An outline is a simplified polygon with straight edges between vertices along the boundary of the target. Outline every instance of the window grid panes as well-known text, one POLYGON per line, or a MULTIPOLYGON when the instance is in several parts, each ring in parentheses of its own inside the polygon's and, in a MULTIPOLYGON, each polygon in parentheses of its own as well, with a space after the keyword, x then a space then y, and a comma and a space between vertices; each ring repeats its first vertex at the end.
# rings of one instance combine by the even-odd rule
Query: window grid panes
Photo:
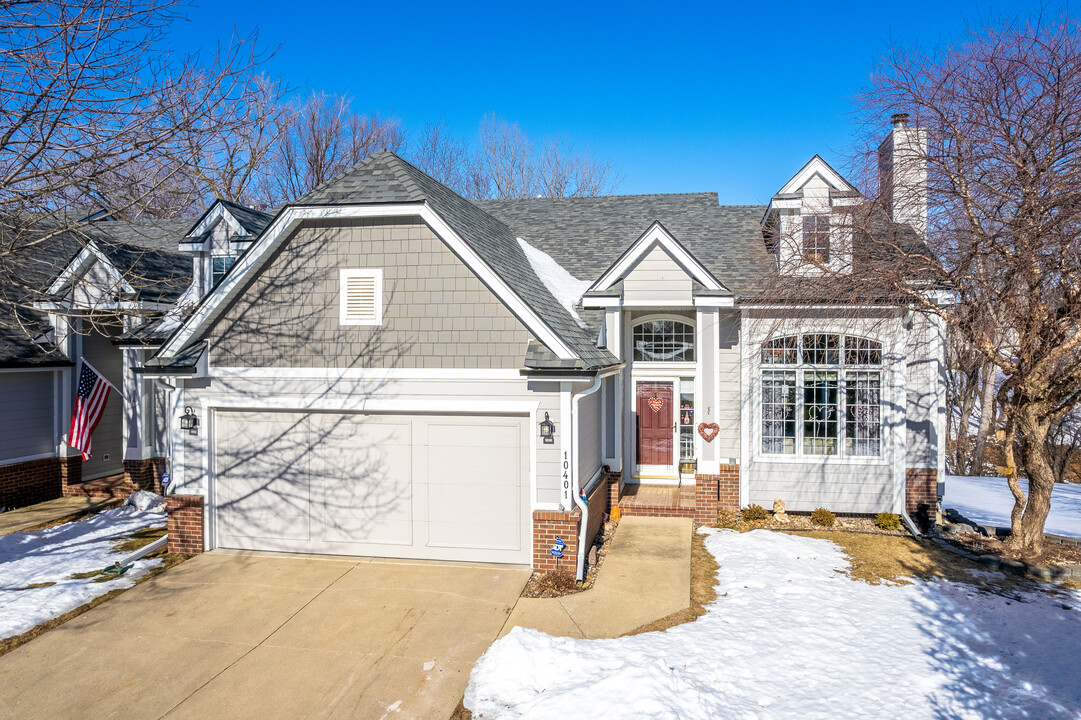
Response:
POLYGON ((807 263, 820 264, 824 265, 829 263, 830 249, 830 219, 828 215, 812 215, 803 218, 803 235, 802 262, 807 263))
POLYGON ((797 355, 797 340, 796 336, 785 336, 767 341, 763 346, 762 355, 762 360, 764 364, 795 364, 797 355))
POLYGON ((796 373, 792 371, 764 371, 762 378, 762 440, 764 452, 776 454, 795 454, 796 432, 796 373))
POLYGON ((633 330, 633 361, 666 362, 695 362, 695 333, 692 325, 672 320, 654 320, 637 324, 633 330))
POLYGON ((881 452, 881 377, 878 371, 850 371, 845 374, 846 399, 845 404, 846 410, 845 453, 854 456, 878 456, 881 452))
POLYGON ((226 256, 217 256, 212 258, 212 286, 216 286, 236 261, 236 257, 226 256))
POLYGON ((834 334, 806 334, 802 336, 803 348, 803 364, 823 365, 835 365, 839 363, 839 336, 834 334))
POLYGON ((839 409, 838 376, 836 372, 805 372, 803 380, 804 413, 803 432, 803 453, 810 455, 835 455, 837 451, 839 409))
POLYGON ((878 457, 883 453, 882 425, 882 373, 875 368, 883 365, 882 343, 865 338, 827 333, 807 333, 769 339, 762 347, 762 363, 772 368, 762 370, 762 452, 766 454, 816 456, 878 457))

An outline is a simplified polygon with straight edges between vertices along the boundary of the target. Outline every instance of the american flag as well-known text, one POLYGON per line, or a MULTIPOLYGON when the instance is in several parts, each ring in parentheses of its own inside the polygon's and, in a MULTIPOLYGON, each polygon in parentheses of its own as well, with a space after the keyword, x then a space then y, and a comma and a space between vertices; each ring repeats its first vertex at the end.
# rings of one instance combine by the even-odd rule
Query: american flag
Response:
POLYGON ((102 416, 112 386, 88 363, 82 360, 73 416, 69 433, 69 445, 81 451, 83 461, 89 460, 92 454, 91 436, 102 416))

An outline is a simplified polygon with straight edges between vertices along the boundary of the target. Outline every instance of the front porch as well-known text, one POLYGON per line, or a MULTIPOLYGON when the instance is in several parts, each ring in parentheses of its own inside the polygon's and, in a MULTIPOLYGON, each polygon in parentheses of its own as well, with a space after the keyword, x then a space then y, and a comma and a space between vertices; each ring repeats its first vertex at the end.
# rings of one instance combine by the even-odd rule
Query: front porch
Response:
POLYGON ((696 485, 663 485, 625 484, 618 504, 624 516, 678 517, 694 519, 696 506, 696 485))

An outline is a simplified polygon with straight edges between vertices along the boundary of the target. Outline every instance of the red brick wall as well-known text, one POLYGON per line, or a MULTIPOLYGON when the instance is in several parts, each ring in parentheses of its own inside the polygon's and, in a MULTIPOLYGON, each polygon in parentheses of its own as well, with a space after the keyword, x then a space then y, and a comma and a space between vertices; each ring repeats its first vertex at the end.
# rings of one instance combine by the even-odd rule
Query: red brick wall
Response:
POLYGON ((62 488, 65 488, 70 485, 82 483, 82 461, 80 455, 73 455, 63 458, 59 458, 59 462, 62 488))
POLYGON ((589 509, 586 536, 586 542, 591 544, 603 527, 604 515, 609 512, 610 488, 611 480, 614 475, 617 488, 621 473, 607 473, 601 479, 588 498, 587 504, 589 509))
POLYGON ((932 515, 937 507, 937 469, 906 468, 906 510, 911 516, 916 513, 919 505, 923 504, 927 505, 932 515))
POLYGON ((705 524, 715 524, 717 517, 718 509, 739 510, 739 474, 740 470, 738 465, 721 465, 717 475, 696 475, 696 489, 695 522, 705 524))
POLYGON ((198 554, 204 551, 203 532, 204 500, 203 496, 169 495, 166 499, 167 515, 168 551, 172 553, 191 554, 198 554))
POLYGON ((575 511, 567 512, 544 510, 536 510, 533 514, 533 571, 542 572, 558 569, 572 574, 576 573, 578 533, 581 517, 581 512, 576 507, 575 511), (557 560, 548 552, 553 546, 557 537, 567 544, 563 551, 563 557, 557 560))
POLYGON ((133 491, 137 489, 148 490, 160 494, 162 493, 161 477, 165 470, 165 458, 149 458, 141 460, 124 460, 125 476, 125 481, 131 485, 133 491))
POLYGON ((0 507, 11 509, 22 507, 61 497, 62 485, 61 458, 52 457, 0 466, 0 507))

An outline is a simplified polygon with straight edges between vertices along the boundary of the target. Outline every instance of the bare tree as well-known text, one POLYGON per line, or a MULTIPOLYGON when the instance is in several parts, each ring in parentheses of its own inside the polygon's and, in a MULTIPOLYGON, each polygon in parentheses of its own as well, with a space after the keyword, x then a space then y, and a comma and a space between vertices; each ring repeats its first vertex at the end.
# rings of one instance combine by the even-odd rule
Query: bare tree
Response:
POLYGON ((437 123, 426 123, 418 141, 413 144, 412 163, 435 179, 462 195, 470 194, 469 180, 470 157, 468 143, 464 140, 453 136, 447 131, 445 120, 441 120, 437 123))
POLYGON ((380 149, 400 150, 405 145, 405 135, 398 118, 384 118, 377 114, 369 115, 354 113, 348 97, 314 92, 289 106, 279 117, 276 129, 276 142, 269 171, 264 178, 263 198, 266 205, 271 206, 296 199, 335 177, 380 149))
POLYGON ((1002 379, 996 398, 1005 418, 1007 466, 1015 461, 1028 480, 1027 496, 1014 471, 1007 480, 1015 500, 1010 545, 1026 555, 1039 556, 1055 478, 1049 434, 1081 401, 1081 27, 1064 14, 1054 18, 1004 20, 992 26, 972 28, 962 40, 923 52, 894 47, 882 60, 859 99, 864 128, 881 133, 881 119, 892 112, 907 112, 926 140, 909 145, 906 161, 926 166, 926 184, 915 174, 911 183, 902 178, 879 199, 888 210, 926 200, 928 208, 927 249, 914 249, 900 232, 882 241, 883 249, 904 257, 875 278, 920 311, 938 314, 1002 379), (937 288, 953 291, 957 302, 947 313, 928 292, 937 288))
MULTIPOLYGON (((175 0, 62 0, 55 2, 0 1, 0 184, 0 323, 22 330, 26 311, 45 298, 46 277, 55 274, 92 235, 98 244, 109 243, 109 234, 91 232, 89 217, 136 218, 160 212, 170 214, 175 205, 169 198, 186 192, 181 163, 169 163, 183 147, 183 138, 206 133, 223 133, 243 122, 233 114, 233 101, 261 59, 254 48, 255 37, 237 38, 209 58, 170 55, 164 43, 169 24, 179 17, 175 0)), ((139 243, 127 243, 124 250, 132 268, 139 243)), ((140 295, 139 273, 132 273, 132 295, 140 295)))
POLYGON ((286 111, 284 100, 287 90, 283 84, 264 75, 253 75, 238 91, 232 106, 237 123, 183 134, 179 155, 174 161, 181 163, 181 173, 188 192, 187 203, 177 207, 187 213, 213 197, 266 210, 266 195, 260 191, 266 187, 279 127, 286 111))
POLYGON ((469 166, 467 196, 478 198, 512 199, 516 198, 589 196, 610 193, 619 182, 613 175, 611 162, 598 160, 589 151, 577 152, 566 140, 547 140, 538 153, 535 145, 518 125, 489 114, 482 120, 478 133, 478 143, 469 166))

